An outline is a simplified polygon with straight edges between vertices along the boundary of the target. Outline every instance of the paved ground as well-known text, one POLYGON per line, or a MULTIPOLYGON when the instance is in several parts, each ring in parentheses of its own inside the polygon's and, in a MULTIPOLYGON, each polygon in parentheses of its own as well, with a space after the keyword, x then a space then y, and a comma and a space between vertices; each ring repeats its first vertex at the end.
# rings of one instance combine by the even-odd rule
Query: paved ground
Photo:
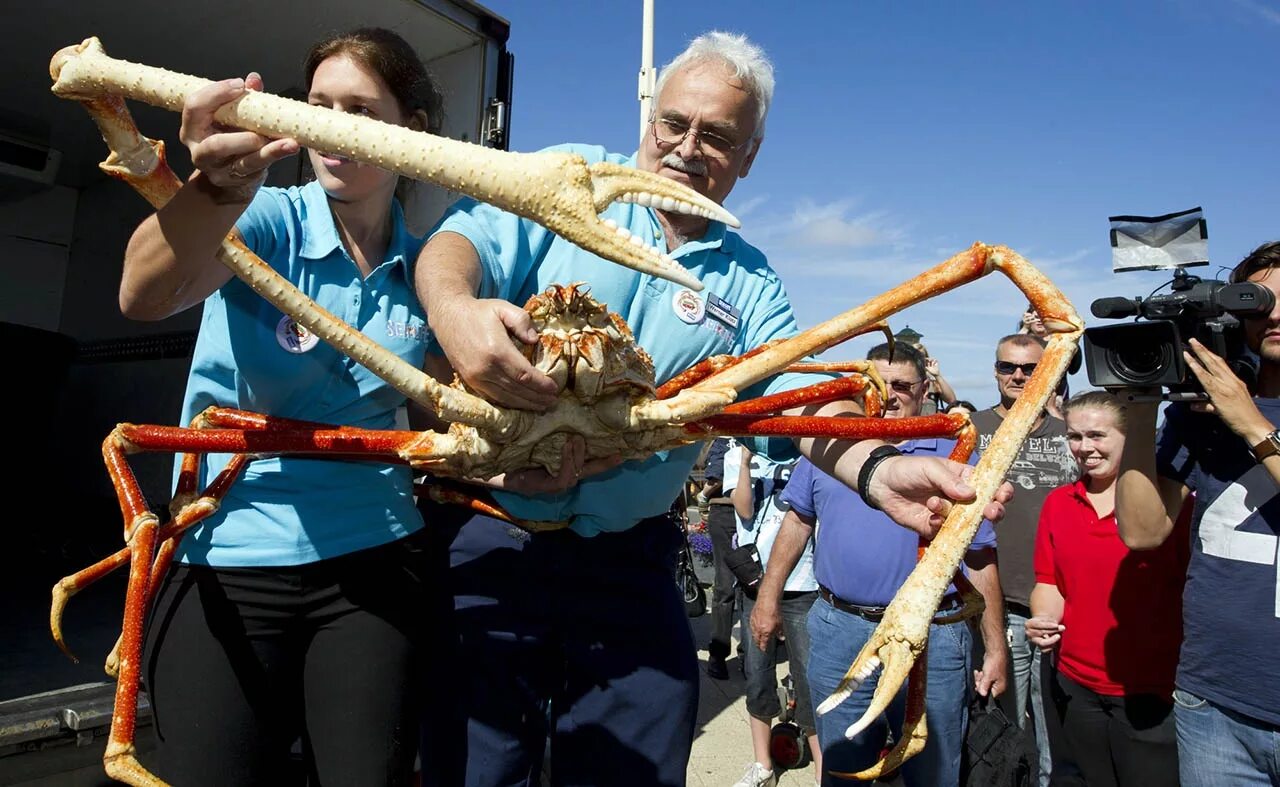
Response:
MULTIPOLYGON (((729 680, 711 680, 703 672, 697 725, 688 775, 688 787, 729 787, 742 775, 748 765, 754 760, 749 731, 743 684, 738 662, 735 657, 729 661, 729 680)), ((778 782, 783 785, 814 785, 815 771, 811 764, 804 770, 784 772, 778 782)), ((701 647, 707 644, 711 619, 705 615, 691 621, 697 642, 701 647)), ((699 659, 704 668, 708 657, 706 650, 699 650, 699 659)), ((787 674, 787 667, 783 664, 779 669, 779 678, 787 674)))

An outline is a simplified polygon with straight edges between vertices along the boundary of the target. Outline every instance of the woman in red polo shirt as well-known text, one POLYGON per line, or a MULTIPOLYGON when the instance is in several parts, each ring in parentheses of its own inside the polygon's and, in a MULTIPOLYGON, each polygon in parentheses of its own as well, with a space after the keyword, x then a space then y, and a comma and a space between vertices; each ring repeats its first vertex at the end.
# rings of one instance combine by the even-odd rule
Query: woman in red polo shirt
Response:
POLYGON ((1180 529, 1155 551, 1130 551, 1119 538, 1114 514, 1115 484, 1125 436, 1124 410, 1110 393, 1095 391, 1074 396, 1065 406, 1068 445, 1080 467, 1080 480, 1049 493, 1041 512, 1034 563, 1036 582, 1031 598, 1032 617, 1026 623, 1027 637, 1045 652, 1056 652, 1056 674, 1046 693, 1046 712, 1056 712, 1066 744, 1054 759, 1074 761, 1091 787, 1110 785, 1177 785, 1178 771, 1172 695, 1181 635, 1181 599, 1190 546, 1184 517, 1180 529))

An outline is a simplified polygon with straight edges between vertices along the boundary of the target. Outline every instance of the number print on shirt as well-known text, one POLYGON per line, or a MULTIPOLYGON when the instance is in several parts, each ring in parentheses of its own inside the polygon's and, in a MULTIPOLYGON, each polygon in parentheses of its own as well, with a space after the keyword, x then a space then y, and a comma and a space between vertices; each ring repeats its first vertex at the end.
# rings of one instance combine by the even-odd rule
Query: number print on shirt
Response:
MULTIPOLYGON (((1259 463, 1226 488, 1205 510, 1199 526, 1199 538, 1204 554, 1225 559, 1263 565, 1278 565, 1277 556, 1278 538, 1273 535, 1236 530, 1248 518, 1278 494, 1280 489, 1265 468, 1259 463)), ((1275 614, 1280 618, 1280 571, 1277 571, 1275 614)))

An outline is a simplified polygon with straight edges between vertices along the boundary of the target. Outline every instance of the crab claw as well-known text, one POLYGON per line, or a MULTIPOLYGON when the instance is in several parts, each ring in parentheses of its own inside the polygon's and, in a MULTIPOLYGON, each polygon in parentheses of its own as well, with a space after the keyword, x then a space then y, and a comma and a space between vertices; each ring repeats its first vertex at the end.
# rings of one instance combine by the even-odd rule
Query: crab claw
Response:
MULTIPOLYGON (((466 195, 537 222, 579 246, 619 264, 700 290, 702 285, 669 256, 599 219, 598 214, 616 200, 717 220, 736 227, 739 222, 715 202, 670 179, 607 162, 588 167, 582 157, 564 153, 508 153, 262 92, 250 91, 218 109, 215 118, 226 126, 252 131, 272 138, 293 138, 302 146, 325 151, 466 195)), ((210 84, 209 80, 110 58, 95 37, 56 52, 49 66, 55 95, 87 102, 120 96, 180 112, 188 94, 210 84)))
MULTIPOLYGON (((927 740, 926 698, 927 682, 927 661, 919 657, 910 669, 907 705, 902 729, 894 746, 880 757, 872 766, 857 772, 830 771, 838 778, 868 781, 880 778, 898 769, 904 762, 924 750, 927 740)), ((853 737, 854 733, 846 733, 847 737, 853 737)))

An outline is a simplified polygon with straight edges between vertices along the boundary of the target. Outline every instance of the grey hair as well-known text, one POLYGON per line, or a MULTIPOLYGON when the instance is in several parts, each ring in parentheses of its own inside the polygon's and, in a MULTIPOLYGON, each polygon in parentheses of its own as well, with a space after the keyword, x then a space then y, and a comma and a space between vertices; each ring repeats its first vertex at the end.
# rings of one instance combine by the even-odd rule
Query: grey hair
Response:
POLYGON ((693 39, 685 50, 674 58, 662 68, 655 89, 655 103, 661 95, 669 76, 683 68, 700 62, 715 61, 722 62, 732 69, 734 78, 739 79, 757 102, 756 126, 752 139, 758 141, 764 137, 765 121, 772 98, 775 83, 773 66, 762 48, 750 41, 745 35, 712 30, 693 39))

